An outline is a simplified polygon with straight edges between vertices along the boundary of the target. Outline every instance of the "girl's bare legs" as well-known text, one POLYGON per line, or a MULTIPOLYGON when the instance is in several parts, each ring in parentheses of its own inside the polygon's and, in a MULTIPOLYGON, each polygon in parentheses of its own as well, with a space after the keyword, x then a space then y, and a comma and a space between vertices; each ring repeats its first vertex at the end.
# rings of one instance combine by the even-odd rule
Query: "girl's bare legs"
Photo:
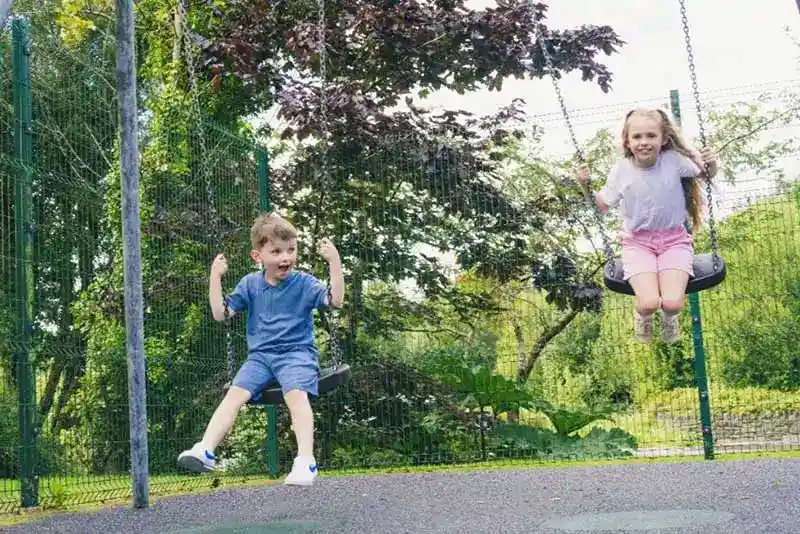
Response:
POLYGON ((635 315, 635 338, 639 341, 645 343, 652 341, 653 329, 653 314, 661 305, 661 300, 659 294, 659 278, 656 273, 648 272, 633 275, 628 281, 633 289, 636 296, 635 315))
POLYGON ((680 340, 680 331, 678 318, 685 305, 685 290, 690 276, 687 272, 677 269, 669 269, 659 273, 658 278, 662 300, 661 304, 662 314, 661 334, 664 342, 669 343, 674 343, 680 340))

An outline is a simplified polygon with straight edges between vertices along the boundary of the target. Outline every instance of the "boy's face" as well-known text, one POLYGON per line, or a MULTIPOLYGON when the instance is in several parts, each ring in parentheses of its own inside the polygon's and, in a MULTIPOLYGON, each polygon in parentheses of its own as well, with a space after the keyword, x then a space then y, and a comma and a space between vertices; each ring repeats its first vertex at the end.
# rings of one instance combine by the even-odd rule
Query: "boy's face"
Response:
POLYGON ((267 278, 283 280, 290 272, 296 263, 297 245, 297 239, 284 240, 272 239, 264 244, 260 250, 251 250, 251 257, 255 262, 263 266, 266 271, 267 278))

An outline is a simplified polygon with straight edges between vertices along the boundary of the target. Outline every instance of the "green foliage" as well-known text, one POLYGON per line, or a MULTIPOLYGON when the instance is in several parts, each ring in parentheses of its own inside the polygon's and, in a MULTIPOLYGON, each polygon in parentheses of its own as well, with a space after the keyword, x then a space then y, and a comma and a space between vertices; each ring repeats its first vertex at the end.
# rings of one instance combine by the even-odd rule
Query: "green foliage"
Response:
MULTIPOLYGON (((712 403, 713 413, 719 415, 740 415, 771 414, 794 415, 800 413, 800 396, 794 391, 772 390, 760 387, 731 387, 721 384, 711 383, 709 390, 709 394, 712 403)), ((653 395, 641 404, 641 411, 649 413, 671 414, 675 416, 691 416, 697 414, 698 394, 696 388, 682 388, 663 392, 653 395)))
POLYGON ((426 353, 419 363, 424 372, 439 379, 461 396, 460 405, 466 409, 482 411, 488 408, 495 417, 506 412, 533 407, 534 399, 530 392, 516 382, 496 373, 493 368, 496 357, 493 340, 476 343, 466 347, 462 346, 440 347, 426 353))
POLYGON ((567 436, 578 431, 588 425, 597 421, 605 420, 609 420, 609 416, 615 413, 615 409, 611 407, 601 408, 596 408, 589 411, 577 411, 560 408, 555 407, 545 402, 541 402, 537 407, 537 411, 544 413, 550 421, 558 435, 563 436, 567 436))
MULTIPOLYGON (((737 349, 726 358, 722 365, 722 378, 726 384, 737 387, 759 386, 772 389, 793 390, 800 388, 800 355, 793 344, 800 329, 800 317, 797 313, 776 315, 776 313, 759 307, 751 310, 746 320, 737 321, 732 325, 725 327, 728 343, 737 349)), ((800 300, 795 296, 795 307, 800 300)))
POLYGON ((584 437, 553 432, 549 430, 519 425, 501 425, 492 440, 492 445, 498 457, 530 457, 542 460, 587 459, 585 458, 600 459, 630 457, 636 447, 636 440, 634 436, 618 428, 608 430, 594 428, 584 437))
MULTIPOLYGON (((19 474, 20 463, 19 432, 16 392, 10 389, 0 389, 0 479, 7 479, 16 478, 19 474)), ((65 451, 51 435, 39 435, 37 439, 37 451, 35 472, 41 476, 45 476, 62 473, 66 456, 65 451)))
POLYGON ((217 455, 222 458, 219 467, 231 475, 244 475, 264 473, 266 464, 266 451, 265 442, 267 423, 266 410, 262 407, 244 407, 238 414, 235 428, 217 451, 217 455))

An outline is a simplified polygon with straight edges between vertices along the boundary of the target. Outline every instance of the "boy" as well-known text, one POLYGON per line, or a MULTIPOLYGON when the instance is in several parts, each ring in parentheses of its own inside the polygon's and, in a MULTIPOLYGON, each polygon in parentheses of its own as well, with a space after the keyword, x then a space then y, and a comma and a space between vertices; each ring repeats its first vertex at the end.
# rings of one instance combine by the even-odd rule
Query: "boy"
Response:
MULTIPOLYGON (((274 377, 280 384, 290 414, 299 452, 284 483, 294 485, 311 485, 316 477, 317 468, 313 453, 313 416, 308 395, 318 395, 318 354, 313 335, 313 310, 330 306, 343 307, 344 283, 340 258, 337 250, 329 239, 322 239, 318 245, 318 253, 329 263, 331 283, 330 296, 325 285, 312 275, 292 270, 296 263, 297 231, 287 220, 274 213, 259 215, 251 229, 252 249, 249 256, 264 269, 243 277, 227 300, 230 316, 247 310, 247 332, 248 356, 235 377, 225 397, 213 415, 201 441, 178 456, 180 466, 195 472, 211 471, 215 464, 214 450, 231 428, 241 407, 274 377)), ((211 265, 209 299, 214 320, 225 320, 225 306, 222 295, 221 277, 227 272, 227 259, 220 253, 211 265)))

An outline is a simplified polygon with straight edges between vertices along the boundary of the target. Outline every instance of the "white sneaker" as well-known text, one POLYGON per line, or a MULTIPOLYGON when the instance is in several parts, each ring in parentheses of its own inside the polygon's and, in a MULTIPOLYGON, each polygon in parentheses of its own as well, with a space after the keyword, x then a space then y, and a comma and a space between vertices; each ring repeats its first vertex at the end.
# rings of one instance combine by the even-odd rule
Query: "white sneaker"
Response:
POLYGON ((212 471, 215 467, 216 457, 204 447, 202 443, 198 442, 192 448, 181 453, 178 457, 178 464, 182 467, 188 470, 196 473, 200 473, 212 471))
POLYGON ((681 337, 679 318, 679 314, 666 314, 661 309, 661 333, 662 341, 666 343, 675 343, 680 341, 681 337))
POLYGON ((297 456, 294 460, 292 470, 286 478, 283 484, 290 485, 295 485, 308 486, 312 485, 317 475, 317 466, 314 459, 309 460, 297 456))
POLYGON ((634 336, 638 342, 647 343, 652 342, 653 330, 653 314, 645 315, 641 315, 638 311, 634 310, 635 321, 634 330, 634 336))

